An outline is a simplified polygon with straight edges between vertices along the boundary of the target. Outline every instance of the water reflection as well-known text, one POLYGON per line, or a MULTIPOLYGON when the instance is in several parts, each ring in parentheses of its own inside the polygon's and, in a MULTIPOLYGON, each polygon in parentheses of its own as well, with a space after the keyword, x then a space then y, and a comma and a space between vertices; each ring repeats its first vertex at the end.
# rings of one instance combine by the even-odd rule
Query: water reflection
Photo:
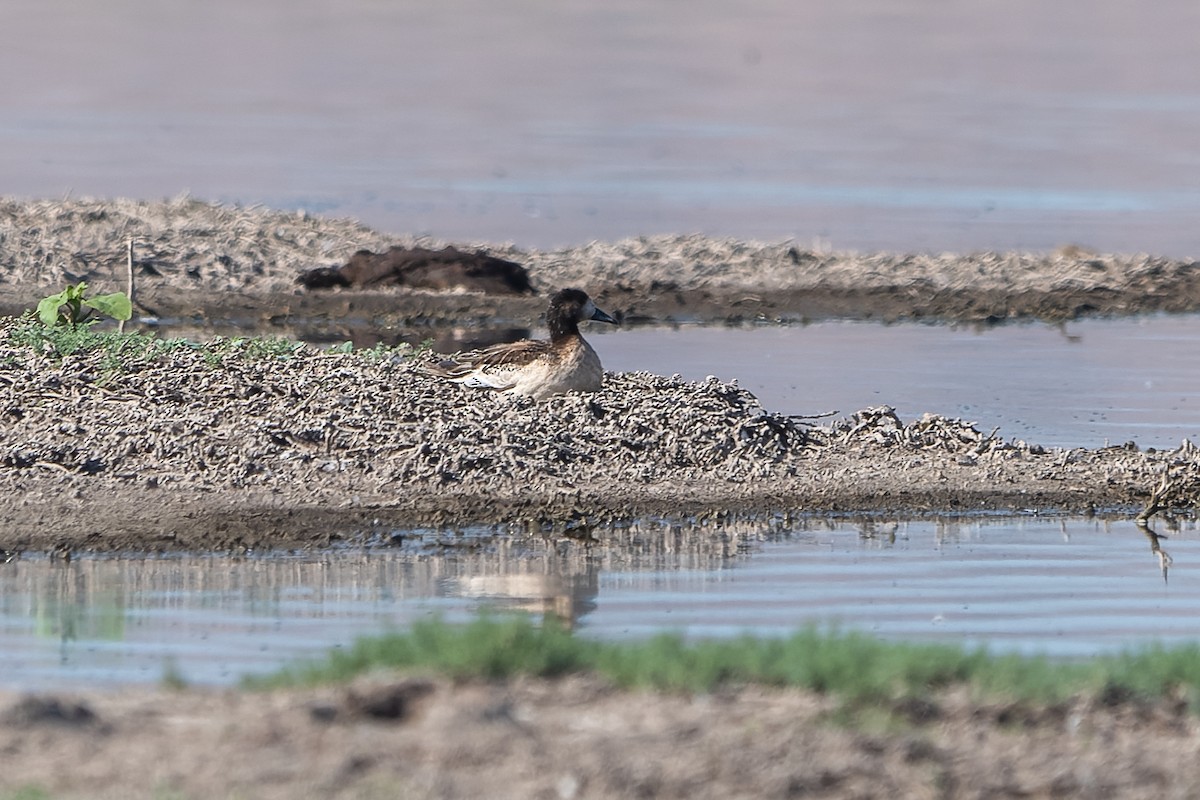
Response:
POLYGON ((1161 541, 1166 537, 1151 529, 1147 523, 1139 522, 1139 528, 1149 541, 1151 553, 1157 558, 1161 571, 1164 583, 1168 582, 1168 574, 1170 566, 1173 564, 1173 560, 1167 551, 1162 548, 1161 541))
POLYGON ((452 620, 465 620, 482 608, 516 609, 560 618, 587 636, 622 638, 671 628, 696 636, 785 634, 813 621, 864 629, 885 637, 982 643, 1001 648, 1074 657, 1150 641, 1193 638, 1200 605, 1200 583, 1187 565, 1199 563, 1194 523, 1175 523, 1168 556, 1157 532, 1126 521, 978 517, 915 522, 878 518, 858 521, 776 515, 751 521, 649 522, 591 531, 592 537, 520 536, 492 530, 457 532, 405 531, 401 545, 303 555, 282 554, 254 557, 193 556, 77 559, 18 558, 0 565, 0 684, 25 688, 159 681, 170 664, 187 681, 221 684, 347 643, 355 637, 437 614, 452 620), (1182 564, 1166 585, 1167 569, 1182 564))

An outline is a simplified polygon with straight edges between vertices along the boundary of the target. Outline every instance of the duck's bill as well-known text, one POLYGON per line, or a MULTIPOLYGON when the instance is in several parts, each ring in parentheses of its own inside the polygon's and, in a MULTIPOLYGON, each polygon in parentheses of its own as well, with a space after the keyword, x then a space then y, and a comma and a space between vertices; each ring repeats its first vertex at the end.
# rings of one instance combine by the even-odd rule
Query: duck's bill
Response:
POLYGON ((590 319, 596 321, 606 322, 611 324, 618 325, 618 321, 600 309, 596 308, 590 319))

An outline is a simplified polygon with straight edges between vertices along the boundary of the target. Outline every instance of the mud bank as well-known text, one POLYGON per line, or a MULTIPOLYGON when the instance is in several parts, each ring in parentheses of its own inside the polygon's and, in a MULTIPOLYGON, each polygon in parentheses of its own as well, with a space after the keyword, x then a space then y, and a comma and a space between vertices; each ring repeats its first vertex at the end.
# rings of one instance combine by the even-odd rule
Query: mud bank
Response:
POLYGON ((1051 253, 865 254, 812 251, 789 242, 759 243, 691 236, 643 238, 550 251, 523 250, 509 245, 450 243, 373 231, 354 222, 252 208, 216 206, 185 198, 155 203, 122 200, 0 201, 0 313, 18 313, 69 281, 85 280, 103 292, 126 288, 127 242, 135 242, 133 262, 140 316, 205 324, 233 321, 263 329, 323 331, 333 337, 353 325, 416 335, 447 326, 534 326, 545 308, 543 299, 390 289, 374 291, 305 291, 295 283, 301 270, 342 265, 360 248, 379 252, 396 245, 476 249, 525 265, 535 289, 543 294, 566 285, 580 285, 627 324, 688 320, 735 324, 752 320, 843 318, 891 320, 914 319, 997 322, 1020 317, 1059 320, 1091 315, 1200 310, 1200 265, 1149 255, 1105 255, 1070 246, 1051 253))
POLYGON ((1050 511, 1138 510, 1168 473, 1195 475, 1198 451, 1142 452, 1135 447, 1059 450, 985 434, 966 422, 931 415, 903 421, 888 407, 864 410, 840 420, 811 420, 774 414, 738 385, 714 380, 695 382, 644 373, 606 374, 603 390, 536 401, 466 389, 431 377, 420 368, 427 355, 404 348, 346 352, 322 351, 307 345, 218 340, 206 345, 139 337, 68 352, 35 321, 7 320, 0 327, 0 550, 229 550, 321 546, 340 540, 369 541, 396 527, 498 525, 575 535, 603 535, 603 526, 638 516, 722 517, 768 511, 930 513, 971 510, 1050 511))
POLYGON ((699 696, 622 691, 590 678, 487 684, 377 678, 346 688, 265 693, 145 690, 22 699, 0 693, 0 747, 7 755, 0 791, 32 787, 58 798, 155 796, 288 798, 307 797, 573 798, 946 797, 1186 797, 1200 791, 1200 770, 1195 759, 1196 720, 1180 701, 1154 705, 1077 701, 1044 708, 970 700, 961 693, 947 693, 872 711, 866 724, 848 722, 835 700, 808 692, 755 687, 699 696))
MULTIPOLYGON (((720 516, 770 511, 921 513, 972 510, 1137 512, 1169 471, 1197 474, 1195 451, 1053 450, 984 434, 967 423, 936 417, 902 421, 884 407, 836 421, 796 419, 773 413, 737 385, 642 374, 609 374, 602 392, 535 402, 462 390, 427 377, 409 351, 321 352, 301 344, 266 353, 236 342, 63 352, 49 342, 17 342, 11 320, 0 326, 0 550, 228 549, 322 546, 339 539, 368 539, 397 526, 511 524, 532 531, 588 531, 635 515, 720 516)), ((888 317, 999 318, 1195 308, 1200 284, 1197 265, 1146 256, 1099 256, 1075 249, 1050 255, 988 254, 962 256, 822 254, 774 245, 680 237, 599 244, 550 253, 489 245, 487 251, 525 264, 540 292, 565 284, 585 286, 628 322, 663 321, 676 314, 709 321, 815 314, 888 317)), ((418 242, 382 234, 347 221, 181 200, 163 201, 0 202, 0 303, 19 310, 68 281, 87 280, 97 292, 123 288, 127 241, 135 241, 133 267, 142 314, 177 314, 204 324, 243 318, 261 332, 282 331, 301 317, 374 328, 535 322, 545 299, 430 292, 305 292, 294 283, 301 269, 339 264, 357 249, 418 242)))

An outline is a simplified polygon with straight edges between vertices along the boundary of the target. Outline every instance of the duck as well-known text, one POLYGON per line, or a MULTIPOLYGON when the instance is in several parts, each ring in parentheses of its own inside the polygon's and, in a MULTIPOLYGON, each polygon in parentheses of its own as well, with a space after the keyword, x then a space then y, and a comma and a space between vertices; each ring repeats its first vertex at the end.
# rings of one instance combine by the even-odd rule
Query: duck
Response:
POLYGON ((589 392, 601 389, 603 369, 598 355, 580 334, 579 323, 591 320, 617 325, 617 320, 598 308, 585 291, 566 287, 550 296, 546 317, 550 340, 523 340, 495 345, 484 349, 457 354, 425 367, 429 373, 467 387, 487 389, 509 394, 527 396, 539 400, 558 394, 575 391, 589 392))

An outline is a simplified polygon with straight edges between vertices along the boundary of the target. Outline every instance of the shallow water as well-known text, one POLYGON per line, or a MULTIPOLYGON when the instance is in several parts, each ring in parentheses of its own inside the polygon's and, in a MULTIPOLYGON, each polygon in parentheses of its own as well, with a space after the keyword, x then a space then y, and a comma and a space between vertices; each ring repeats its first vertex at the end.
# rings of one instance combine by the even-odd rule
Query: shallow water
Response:
POLYGON ((608 543, 585 547, 478 532, 456 536, 411 533, 399 549, 253 557, 83 558, 68 563, 33 557, 0 564, 0 685, 25 688, 158 682, 169 668, 191 682, 219 685, 351 642, 354 637, 436 615, 462 620, 483 607, 517 608, 569 618, 582 635, 622 640, 668 629, 696 636, 787 633, 809 623, 833 624, 890 638, 984 644, 998 650, 1076 657, 1154 642, 1194 638, 1200 631, 1200 534, 1191 526, 1161 542, 1174 561, 1166 582, 1145 535, 1130 521, 978 517, 952 521, 792 521, 693 529, 646 524, 603 534, 608 543))
POLYGON ((7 0, 0 32, 0 72, 21 78, 0 82, 0 156, 7 194, 56 197, 64 194, 158 198, 189 191, 203 198, 355 216, 383 230, 544 246, 641 234, 701 231, 747 238, 814 240, 840 248, 920 250, 1050 248, 1073 240, 1094 248, 1182 255, 1200 253, 1200 162, 1193 146, 1200 132, 1200 49, 1194 45, 1200 11, 1192 0, 1074 0, 952 4, 922 0, 841 3, 783 0, 569 3, 467 0, 452 3, 304 0, 190 3, 7 0))
POLYGON ((892 405, 906 421, 929 411, 974 422, 984 434, 999 426, 998 436, 1049 446, 1097 447, 1134 441, 1142 447, 1176 448, 1185 437, 1200 442, 1200 405, 1195 378, 1200 372, 1200 315, 1087 320, 1057 325, 1035 323, 979 328, 911 324, 885 325, 856 322, 823 322, 804 326, 739 329, 688 327, 673 329, 595 330, 588 334, 608 370, 643 370, 701 380, 710 375, 738 382, 758 396, 766 409, 794 415, 838 411, 840 417, 869 406, 892 405))

